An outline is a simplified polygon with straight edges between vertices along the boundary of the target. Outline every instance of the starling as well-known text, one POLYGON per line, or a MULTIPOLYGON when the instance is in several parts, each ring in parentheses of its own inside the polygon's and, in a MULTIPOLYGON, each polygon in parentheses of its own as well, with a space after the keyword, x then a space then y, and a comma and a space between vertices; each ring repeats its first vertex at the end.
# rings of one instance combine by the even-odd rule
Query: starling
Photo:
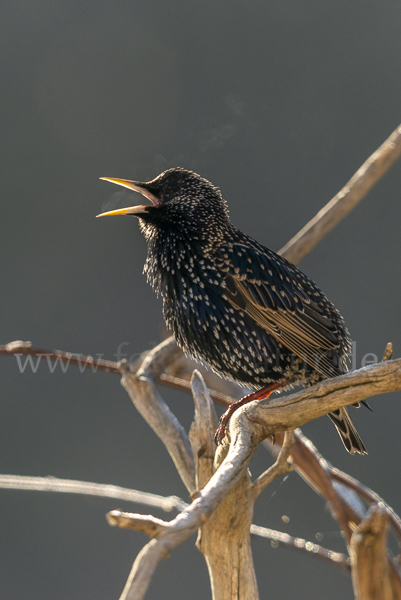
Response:
MULTIPOLYGON (((121 179, 101 178, 140 193, 152 203, 107 212, 100 215, 133 215, 139 218, 139 224, 148 244, 148 252, 144 270, 148 281, 163 300, 163 315, 178 344, 187 355, 208 366, 223 378, 233 380, 242 386, 257 390, 231 406, 223 416, 216 434, 217 443, 223 438, 228 419, 236 407, 252 400, 265 398, 278 388, 289 389, 295 385, 310 386, 324 379, 344 374, 347 370, 347 356, 351 347, 350 336, 340 313, 311 279, 291 263, 245 234, 230 222, 227 205, 219 189, 196 173, 180 168, 171 168, 147 183, 121 179)), ((366 454, 366 449, 345 408, 329 413, 348 452, 366 454)))

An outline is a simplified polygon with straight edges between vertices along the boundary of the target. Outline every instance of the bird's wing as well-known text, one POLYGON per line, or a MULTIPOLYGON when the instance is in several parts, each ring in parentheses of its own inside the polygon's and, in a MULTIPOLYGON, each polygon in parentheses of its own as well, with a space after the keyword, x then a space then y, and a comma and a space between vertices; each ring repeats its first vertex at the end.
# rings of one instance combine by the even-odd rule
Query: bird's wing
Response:
POLYGON ((233 308, 246 313, 261 327, 297 356, 326 377, 332 377, 344 371, 342 360, 344 352, 342 337, 348 334, 344 325, 340 331, 339 325, 343 324, 341 316, 315 284, 294 266, 267 249, 262 252, 246 245, 236 244, 219 252, 218 267, 226 274, 224 282, 224 293, 233 308))

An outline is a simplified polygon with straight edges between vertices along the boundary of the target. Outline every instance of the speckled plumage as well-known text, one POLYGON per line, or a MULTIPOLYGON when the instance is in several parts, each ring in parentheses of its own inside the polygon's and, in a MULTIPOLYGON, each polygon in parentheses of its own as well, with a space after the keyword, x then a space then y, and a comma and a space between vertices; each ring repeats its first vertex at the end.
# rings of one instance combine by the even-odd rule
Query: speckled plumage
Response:
MULTIPOLYGON (((350 337, 341 315, 314 282, 295 266, 242 232, 230 222, 226 203, 219 189, 193 172, 177 168, 166 171, 150 182, 134 184, 133 188, 151 198, 153 206, 142 207, 142 212, 135 211, 148 244, 148 253, 144 271, 150 284, 163 300, 163 314, 167 325, 173 332, 179 346, 191 357, 206 364, 219 375, 250 388, 261 388, 278 381, 288 388, 296 384, 307 386, 326 378, 345 373, 347 355, 350 349, 350 337)), ((330 414, 348 451, 366 453, 365 448, 345 409, 330 414)))

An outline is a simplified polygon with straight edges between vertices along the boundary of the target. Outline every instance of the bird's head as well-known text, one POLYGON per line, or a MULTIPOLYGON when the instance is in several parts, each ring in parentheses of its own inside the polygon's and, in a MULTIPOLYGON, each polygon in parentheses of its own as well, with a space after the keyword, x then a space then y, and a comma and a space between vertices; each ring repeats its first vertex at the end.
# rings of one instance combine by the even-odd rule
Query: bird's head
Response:
POLYGON ((142 229, 147 237, 159 229, 180 229, 189 233, 206 232, 227 224, 228 220, 228 209, 219 189, 205 179, 193 172, 180 168, 173 168, 163 172, 153 180, 146 182, 131 181, 122 179, 106 178, 100 178, 140 193, 150 201, 150 205, 140 205, 109 211, 97 216, 132 215, 140 218, 142 229))

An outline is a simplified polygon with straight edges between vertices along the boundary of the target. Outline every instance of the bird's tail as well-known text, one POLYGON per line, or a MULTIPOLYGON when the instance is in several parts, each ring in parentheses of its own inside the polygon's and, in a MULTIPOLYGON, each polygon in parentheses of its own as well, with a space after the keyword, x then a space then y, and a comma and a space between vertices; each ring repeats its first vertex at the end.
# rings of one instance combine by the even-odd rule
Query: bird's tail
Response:
POLYGON ((352 454, 356 453, 367 454, 367 451, 357 431, 350 418, 346 408, 342 408, 328 414, 335 426, 347 451, 352 454))

